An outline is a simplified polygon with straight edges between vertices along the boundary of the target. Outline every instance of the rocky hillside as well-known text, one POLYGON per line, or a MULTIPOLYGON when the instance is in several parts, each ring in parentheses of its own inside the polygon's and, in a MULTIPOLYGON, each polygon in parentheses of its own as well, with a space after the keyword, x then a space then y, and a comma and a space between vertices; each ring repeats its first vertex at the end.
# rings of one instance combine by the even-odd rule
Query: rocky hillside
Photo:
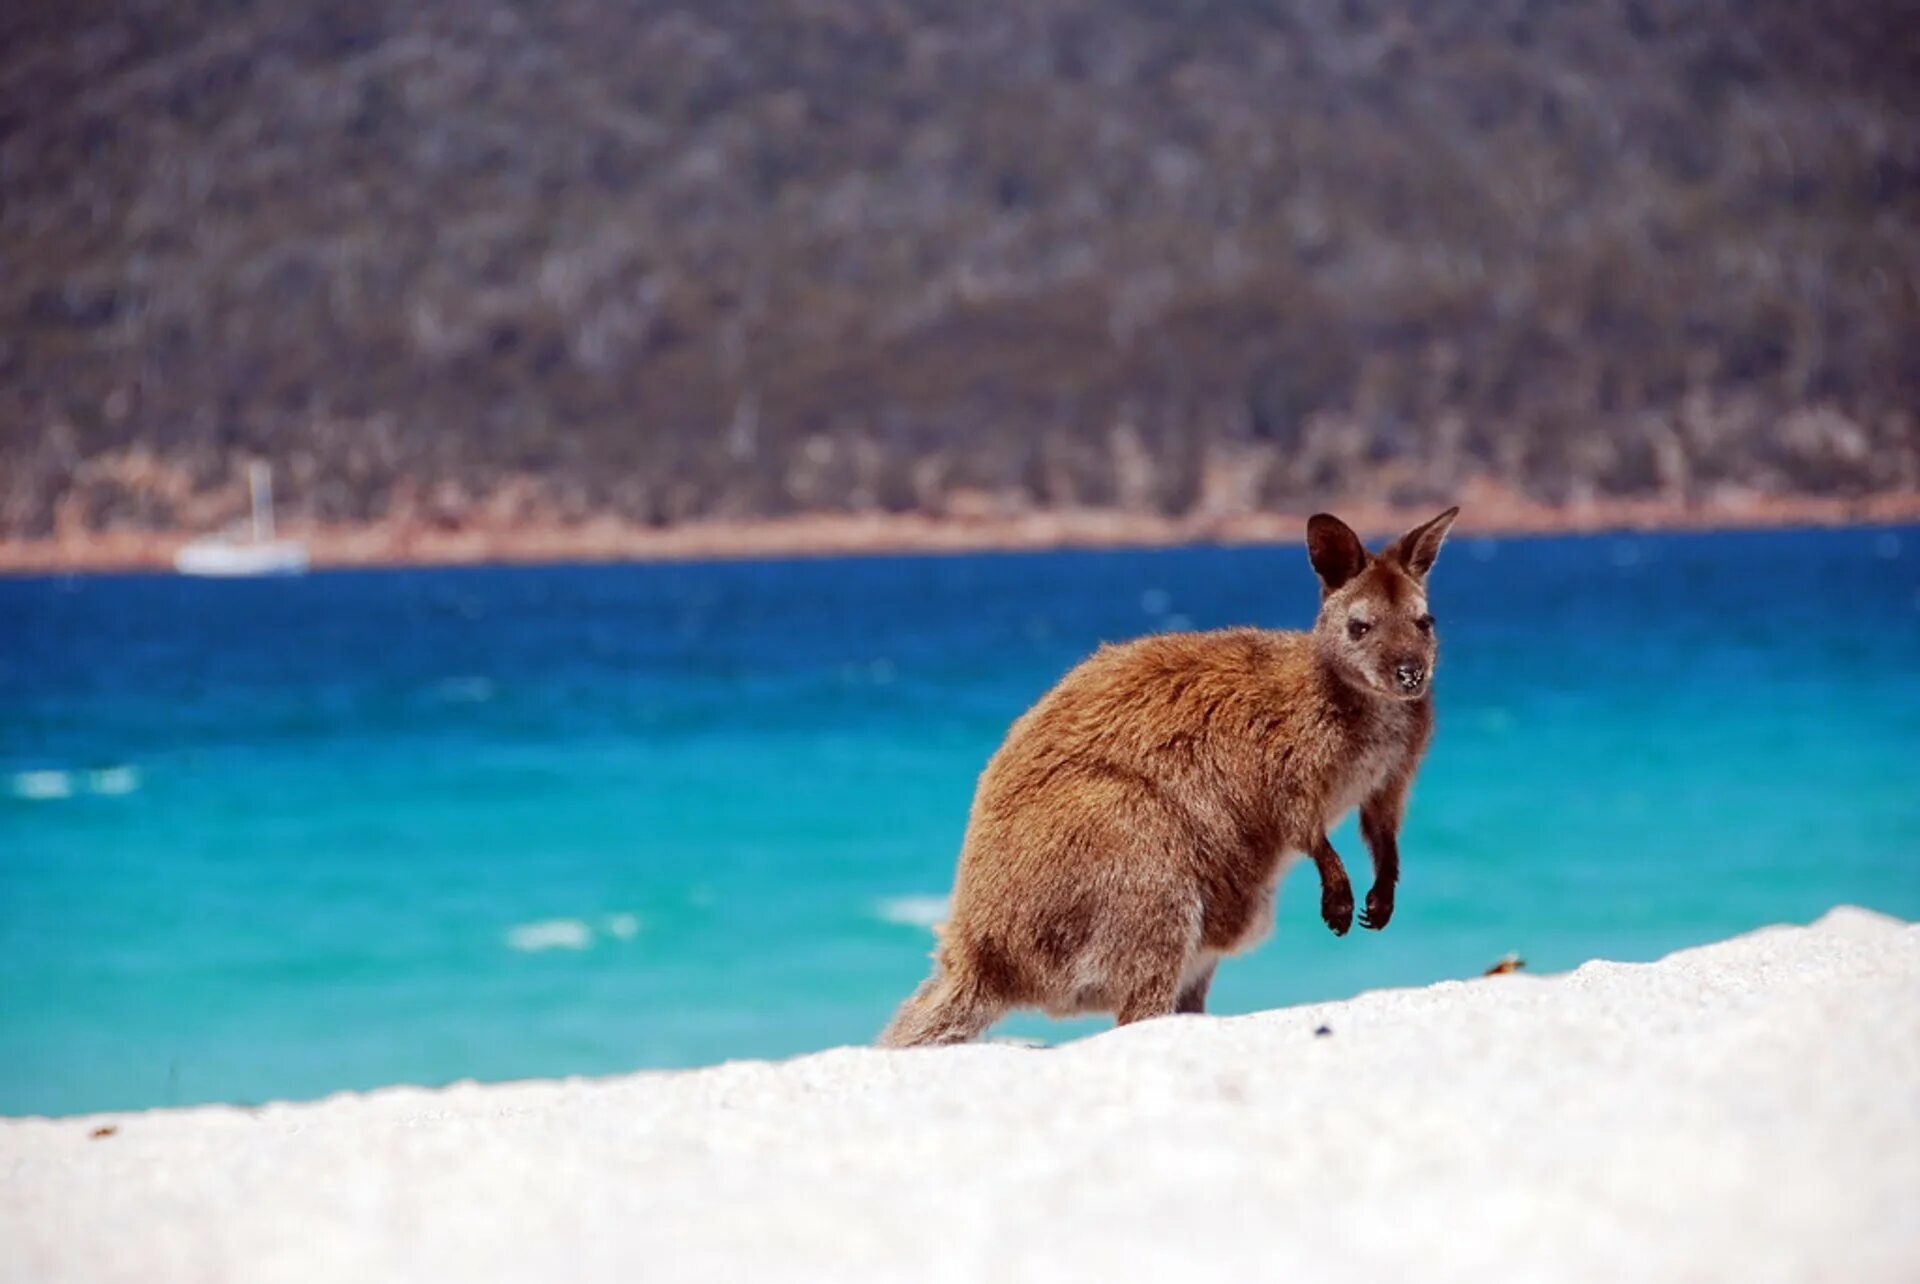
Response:
POLYGON ((1310 504, 1339 495, 1419 502, 1482 475, 1536 497, 1870 492, 1920 487, 1920 3, 1772 0, 1422 0, 1026 0, 1022 4, 887 0, 419 0, 118 0, 114 5, 0 5, 0 534, 203 524, 219 515, 245 458, 272 457, 293 515, 360 521, 407 509, 456 525, 480 504, 563 521, 609 512, 649 522, 814 511, 1111 506, 1164 513, 1310 504))

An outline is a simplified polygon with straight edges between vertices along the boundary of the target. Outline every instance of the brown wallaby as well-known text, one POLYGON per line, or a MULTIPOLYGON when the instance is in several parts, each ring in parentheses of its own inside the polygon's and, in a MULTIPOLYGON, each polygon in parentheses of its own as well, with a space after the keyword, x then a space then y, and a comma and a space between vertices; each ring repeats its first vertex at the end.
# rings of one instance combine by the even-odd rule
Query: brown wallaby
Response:
POLYGON ((941 928, 933 975, 903 1005, 880 1039, 893 1047, 972 1039, 1012 1007, 1038 1007, 1055 1016, 1110 1010, 1122 1024, 1175 1012, 1200 1012, 1218 958, 1249 948, 1270 931, 1277 883, 1294 855, 1311 855, 1321 877, 1321 916, 1337 935, 1350 930, 1353 890, 1327 830, 1357 805, 1375 871, 1360 922, 1381 930, 1392 916, 1398 868, 1397 834, 1410 784, 1432 732, 1430 685, 1437 646, 1424 584, 1458 508, 1413 529, 1374 556, 1343 521, 1322 513, 1307 524, 1308 553, 1323 590, 1312 633, 1243 629, 1157 636, 1099 649, 1017 720, 980 778, 957 871, 950 921, 941 928))

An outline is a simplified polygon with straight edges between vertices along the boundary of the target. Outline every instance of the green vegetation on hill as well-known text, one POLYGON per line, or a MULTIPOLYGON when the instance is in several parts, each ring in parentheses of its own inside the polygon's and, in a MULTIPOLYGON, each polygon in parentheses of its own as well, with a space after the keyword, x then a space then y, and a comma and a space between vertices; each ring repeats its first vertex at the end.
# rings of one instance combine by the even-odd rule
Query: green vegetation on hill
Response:
POLYGON ((1341 494, 1424 502, 1479 474, 1549 500, 1592 494, 1699 496, 1721 485, 1835 495, 1920 486, 1920 4, 1781 0, 1423 0, 1104 0, 962 3, 849 0, 419 0, 120 0, 0 5, 0 533, 177 524, 251 452, 277 461, 285 510, 354 520, 410 504, 452 521, 515 477, 548 517, 613 512, 650 521, 827 510, 1076 504, 1156 509, 1306 503, 1341 494))

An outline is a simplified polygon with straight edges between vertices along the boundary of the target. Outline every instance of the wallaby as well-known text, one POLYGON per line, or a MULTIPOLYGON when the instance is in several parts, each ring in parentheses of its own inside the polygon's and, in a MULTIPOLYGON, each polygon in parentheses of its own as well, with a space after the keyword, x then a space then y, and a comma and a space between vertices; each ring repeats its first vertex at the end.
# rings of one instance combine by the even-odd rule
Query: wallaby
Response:
POLYGON ((1250 948, 1271 930, 1278 879, 1299 853, 1312 857, 1321 879, 1321 915, 1336 935, 1348 932, 1355 912, 1351 884, 1326 832, 1356 805, 1375 870, 1361 925, 1382 930, 1392 917, 1399 862, 1397 836, 1409 787, 1430 738, 1436 641, 1425 581, 1458 510, 1453 507, 1372 555, 1349 526, 1327 513, 1309 519, 1306 547, 1322 587, 1319 615, 1311 633, 1241 629, 1156 636, 1103 648, 1072 671, 1016 722, 980 778, 959 862, 950 919, 940 930, 933 975, 903 1005, 880 1039, 889 1047, 958 1042, 976 1037, 1011 1007, 1039 1007, 1054 1016, 1113 1011, 1121 1025, 1174 1012, 1201 1013, 1218 958, 1250 948))

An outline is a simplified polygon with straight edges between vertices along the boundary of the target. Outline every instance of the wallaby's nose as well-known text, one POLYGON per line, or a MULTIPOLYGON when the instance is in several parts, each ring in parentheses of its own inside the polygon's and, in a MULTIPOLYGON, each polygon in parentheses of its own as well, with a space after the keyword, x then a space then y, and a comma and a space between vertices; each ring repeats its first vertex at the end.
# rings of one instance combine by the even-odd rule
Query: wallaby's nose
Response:
POLYGON ((1419 690, 1426 676, 1425 666, 1416 662, 1401 662, 1395 666, 1395 676, 1403 689, 1410 692, 1419 690))

